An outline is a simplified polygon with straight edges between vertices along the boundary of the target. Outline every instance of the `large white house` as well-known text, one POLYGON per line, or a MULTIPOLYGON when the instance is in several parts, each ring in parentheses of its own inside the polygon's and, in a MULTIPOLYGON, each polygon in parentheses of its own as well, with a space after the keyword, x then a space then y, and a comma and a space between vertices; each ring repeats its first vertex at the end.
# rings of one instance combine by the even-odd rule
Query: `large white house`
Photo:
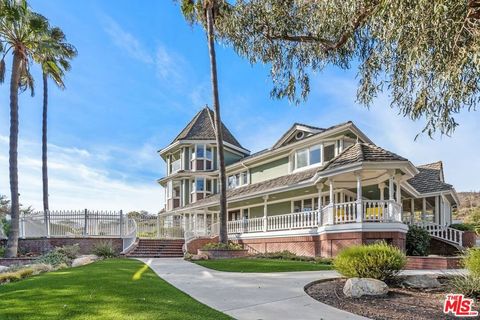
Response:
MULTIPOLYGON (((454 188, 445 181, 442 162, 414 166, 408 159, 378 146, 351 121, 327 128, 296 123, 270 148, 253 154, 239 143, 226 126, 222 125, 228 180, 228 231, 230 239, 241 243, 251 250, 260 252, 288 250, 302 255, 321 256, 332 256, 345 246, 382 240, 404 248, 407 223, 417 223, 428 229, 433 236, 461 247, 461 232, 448 228, 452 220, 452 210, 459 202, 454 188)), ((163 216, 184 228, 187 239, 215 235, 218 228, 218 170, 213 111, 206 107, 195 115, 191 121, 170 144, 158 152, 167 164, 167 175, 157 181, 165 188, 166 203, 163 216)))

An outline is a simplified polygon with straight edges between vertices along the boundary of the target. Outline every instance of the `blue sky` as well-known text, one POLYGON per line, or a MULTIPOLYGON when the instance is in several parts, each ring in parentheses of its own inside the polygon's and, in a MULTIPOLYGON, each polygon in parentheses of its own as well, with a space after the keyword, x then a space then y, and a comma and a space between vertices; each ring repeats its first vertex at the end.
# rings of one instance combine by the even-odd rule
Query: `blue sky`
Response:
MULTIPOLYGON (((145 209, 156 213, 162 206, 164 193, 154 180, 164 175, 164 164, 155 151, 167 145, 199 109, 211 101, 210 95, 208 53, 203 30, 186 25, 174 1, 82 0, 78 1, 48 0, 31 0, 30 5, 64 30, 70 42, 76 46, 79 53, 66 80, 67 90, 61 91, 51 85, 49 118, 50 168, 50 205, 52 209, 88 208, 97 209, 145 209)), ((311 94, 307 102, 299 106, 291 105, 287 100, 270 100, 271 83, 268 74, 268 66, 251 64, 236 55, 231 48, 218 46, 220 94, 223 120, 246 148, 255 151, 271 146, 294 121, 325 127, 349 120, 354 121, 376 144, 406 157, 416 164, 432 162, 440 159, 445 162, 447 179, 458 191, 479 189, 480 173, 480 152, 477 148, 480 129, 480 116, 478 112, 460 114, 457 119, 461 124, 452 138, 438 137, 433 141, 426 137, 415 138, 422 128, 422 122, 415 123, 397 115, 397 111, 389 108, 388 96, 380 96, 371 108, 367 109, 355 103, 356 80, 354 71, 330 69, 313 77, 311 94)), ((33 99, 26 93, 20 97, 20 191, 22 204, 41 208, 41 79, 36 68, 37 94, 33 99)), ((8 84, 0 86, 0 194, 9 194, 8 177, 8 131, 9 125, 8 84)))

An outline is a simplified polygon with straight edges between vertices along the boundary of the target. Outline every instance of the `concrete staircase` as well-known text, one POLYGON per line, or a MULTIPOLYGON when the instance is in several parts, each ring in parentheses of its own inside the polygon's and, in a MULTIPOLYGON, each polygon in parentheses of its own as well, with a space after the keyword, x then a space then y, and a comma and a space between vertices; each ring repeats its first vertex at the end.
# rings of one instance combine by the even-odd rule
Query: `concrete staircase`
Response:
POLYGON ((137 246, 132 250, 125 255, 128 257, 151 258, 166 258, 183 257, 183 252, 182 247, 184 243, 183 239, 176 240, 162 239, 139 239, 137 246))

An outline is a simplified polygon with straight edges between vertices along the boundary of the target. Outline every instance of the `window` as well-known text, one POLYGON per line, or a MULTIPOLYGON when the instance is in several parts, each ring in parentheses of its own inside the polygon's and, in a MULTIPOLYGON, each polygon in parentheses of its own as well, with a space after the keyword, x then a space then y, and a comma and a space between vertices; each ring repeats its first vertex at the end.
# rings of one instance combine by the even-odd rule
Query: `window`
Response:
POLYGON ((213 169, 212 160, 213 162, 213 148, 204 144, 198 144, 191 148, 191 166, 192 170, 196 171, 200 171, 211 170, 213 169))
POLYGON ((232 189, 238 187, 248 184, 248 173, 247 171, 243 171, 243 172, 228 176, 227 183, 227 185, 228 189, 232 189))
POLYGON ((296 169, 316 164, 321 162, 321 150, 320 145, 315 145, 315 146, 297 151, 295 154, 295 169, 296 169))
POLYGON ((293 212, 297 213, 300 212, 307 212, 318 209, 318 197, 313 197, 315 198, 309 198, 301 200, 296 200, 292 202, 292 206, 293 212))
POLYGON ((296 152, 296 168, 300 168, 303 167, 308 166, 308 149, 304 149, 296 152))
POLYGON ((324 146, 324 162, 332 160, 335 156, 335 144, 333 143, 324 146))
POLYGON ((315 146, 311 148, 310 147, 309 163, 310 165, 314 164, 322 162, 321 161, 321 151, 320 146, 315 146))

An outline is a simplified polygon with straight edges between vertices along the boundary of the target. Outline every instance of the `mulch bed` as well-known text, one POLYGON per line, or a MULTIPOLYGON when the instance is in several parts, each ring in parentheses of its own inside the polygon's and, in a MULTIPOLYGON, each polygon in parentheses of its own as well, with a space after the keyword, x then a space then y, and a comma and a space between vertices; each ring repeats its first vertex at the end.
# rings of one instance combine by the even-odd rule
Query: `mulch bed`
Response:
POLYGON ((347 298, 343 293, 343 289, 346 279, 335 279, 315 283, 306 288, 306 293, 310 295, 314 299, 342 310, 373 319, 384 320, 405 320, 409 319, 416 320, 460 319, 453 316, 443 314, 443 303, 446 293, 444 289, 432 291, 423 291, 394 287, 389 287, 389 293, 383 297, 375 297, 347 298))

